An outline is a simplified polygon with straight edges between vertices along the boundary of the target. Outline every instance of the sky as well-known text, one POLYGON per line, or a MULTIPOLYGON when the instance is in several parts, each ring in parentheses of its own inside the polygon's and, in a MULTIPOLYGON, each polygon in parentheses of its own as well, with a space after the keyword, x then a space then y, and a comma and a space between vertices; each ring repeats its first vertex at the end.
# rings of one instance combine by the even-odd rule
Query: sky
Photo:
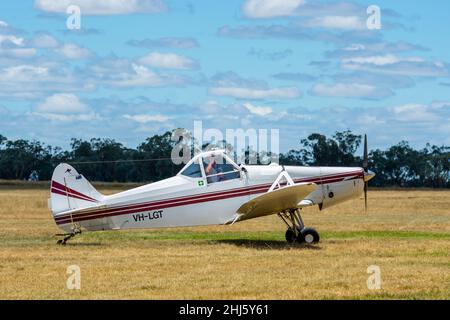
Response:
POLYGON ((71 138, 113 138, 129 147, 135 147, 150 136, 180 127, 193 131, 194 121, 203 121, 203 129, 279 129, 281 152, 300 147, 300 140, 315 132, 330 136, 335 132, 349 129, 358 134, 368 134, 370 149, 387 147, 405 139, 419 149, 427 144, 450 145, 450 18, 450 2, 445 0, 426 2, 372 0, 368 1, 258 0, 209 1, 141 0, 24 0, 0 2, 0 133, 10 139, 36 139, 52 146, 69 147, 71 138), (373 27, 373 11, 367 10, 372 4, 380 9, 380 28, 373 27), (71 4, 80 8, 79 29, 74 11, 66 12, 71 4))

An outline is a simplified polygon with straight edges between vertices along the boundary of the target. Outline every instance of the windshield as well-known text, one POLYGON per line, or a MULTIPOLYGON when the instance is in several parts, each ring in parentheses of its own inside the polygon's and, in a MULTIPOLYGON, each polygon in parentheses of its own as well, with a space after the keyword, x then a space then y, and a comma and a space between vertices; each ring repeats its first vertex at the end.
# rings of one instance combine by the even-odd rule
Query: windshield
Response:
POLYGON ((188 177, 197 178, 201 178, 202 176, 202 174, 200 166, 198 160, 197 160, 183 170, 180 174, 188 177))

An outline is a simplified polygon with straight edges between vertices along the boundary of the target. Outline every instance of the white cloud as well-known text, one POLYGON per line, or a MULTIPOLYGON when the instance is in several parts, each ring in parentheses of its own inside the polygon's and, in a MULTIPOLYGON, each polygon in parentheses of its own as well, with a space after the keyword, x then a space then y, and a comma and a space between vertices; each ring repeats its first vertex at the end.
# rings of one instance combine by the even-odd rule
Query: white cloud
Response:
POLYGON ((338 83, 330 85, 320 83, 315 85, 314 85, 311 91, 314 95, 320 96, 331 97, 337 97, 360 98, 374 98, 386 96, 389 93, 374 86, 366 84, 352 83, 338 83))
POLYGON ((41 60, 39 65, 21 64, 10 67, 0 68, 0 97, 10 99, 32 99, 41 98, 49 93, 60 92, 70 92, 91 90, 95 88, 95 83, 86 77, 76 77, 72 70, 57 62, 41 60))
POLYGON ((345 51, 360 51, 365 49, 366 47, 362 44, 352 44, 348 46, 343 49, 345 51))
POLYGON ((354 63, 359 64, 371 64, 379 66, 387 65, 402 62, 423 62, 424 59, 417 57, 399 57, 395 55, 391 54, 383 55, 361 57, 354 57, 343 59, 342 62, 344 64, 350 64, 354 63))
POLYGON ((9 42, 17 46, 23 46, 24 44, 24 39, 21 37, 17 37, 13 35, 8 35, 0 34, 0 44, 2 44, 4 42, 9 42))
POLYGON ((61 47, 54 50, 58 53, 69 59, 83 59, 87 58, 91 56, 91 52, 87 49, 80 47, 75 44, 71 43, 67 43, 69 44, 65 44, 61 47))
POLYGON ((44 33, 40 33, 35 36, 32 41, 33 46, 39 48, 55 48, 59 45, 57 40, 48 34, 44 33))
POLYGON ((166 86, 177 86, 186 83, 186 79, 184 77, 174 74, 166 72, 157 72, 143 65, 131 62, 127 59, 111 58, 113 59, 97 59, 96 61, 92 61, 85 69, 81 70, 82 74, 82 78, 88 79, 88 83, 95 85, 101 85, 106 87, 119 88, 157 87, 166 86))
POLYGON ((299 90, 295 87, 282 87, 278 88, 258 89, 249 88, 241 87, 214 87, 209 89, 209 92, 214 95, 223 96, 229 96, 237 98, 246 99, 259 99, 274 98, 291 99, 296 98, 300 96, 299 90))
POLYGON ((90 109, 87 105, 80 101, 76 95, 68 93, 58 93, 48 97, 41 103, 36 106, 33 111, 28 113, 29 116, 34 117, 41 117, 48 120, 58 122, 88 121, 98 120, 102 118, 90 109))
POLYGON ((89 112, 89 107, 85 104, 80 101, 76 95, 67 93, 59 93, 48 97, 40 104, 36 106, 35 111, 39 113, 52 114, 81 114, 89 112))
POLYGON ((152 52, 138 60, 139 63, 144 65, 161 68, 176 69, 191 69, 196 66, 194 61, 186 57, 171 53, 166 53, 152 52))
POLYGON ((334 29, 353 30, 364 30, 366 27, 366 22, 361 18, 357 16, 324 16, 322 17, 317 17, 303 23, 301 23, 305 26, 312 27, 318 27, 334 29))
POLYGON ((244 13, 247 17, 254 18, 267 18, 287 16, 292 15, 298 7, 304 3, 304 0, 247 0, 244 4, 242 9, 244 13))
POLYGON ((12 48, 8 49, 0 49, 0 56, 3 56, 11 58, 24 59, 30 58, 36 55, 37 51, 35 48, 12 48))
POLYGON ((163 86, 169 83, 173 83, 177 82, 160 76, 143 65, 132 64, 132 72, 126 73, 121 73, 117 75, 114 80, 108 81, 106 83, 116 87, 120 87, 124 88, 129 87, 144 87, 148 86, 150 87, 163 86))
POLYGON ((402 122, 433 122, 439 120, 438 116, 432 112, 430 106, 421 104, 406 104, 404 105, 398 106, 391 108, 391 110, 395 116, 395 119, 402 122))
POLYGON ((445 77, 449 75, 450 71, 447 65, 440 61, 431 61, 418 57, 403 57, 391 54, 387 54, 385 55, 362 56, 346 58, 342 59, 342 68, 349 70, 360 71, 376 73, 393 76, 397 75, 400 76, 423 77, 445 77))
POLYGON ((30 65, 17 65, 19 66, 8 67, 3 69, 3 72, 0 73, 0 82, 5 82, 9 81, 13 82, 28 81, 32 81, 38 78, 48 76, 48 68, 44 67, 38 67, 30 65))
POLYGON ((0 20, 0 27, 8 27, 8 24, 4 21, 0 20))
POLYGON ((9 34, 0 34, 0 56, 17 59, 25 59, 30 58, 36 55, 37 50, 34 48, 25 47, 25 42, 24 38, 9 34))
POLYGON ((356 119, 356 123, 363 125, 371 126, 384 124, 386 121, 376 116, 372 115, 363 114, 363 115, 357 117, 356 119))
POLYGON ((52 0, 35 0, 35 7, 42 11, 54 13, 66 13, 68 6, 73 5, 79 6, 81 10, 81 14, 88 15, 113 15, 139 13, 157 13, 167 11, 167 6, 160 0, 60 0, 56 1, 52 0))
POLYGON ((433 101, 430 106, 433 110, 437 110, 446 108, 446 109, 450 110, 450 101, 433 101))
POLYGON ((133 115, 125 114, 123 117, 130 120, 143 124, 150 122, 157 122, 161 123, 165 122, 170 119, 168 116, 162 115, 153 115, 143 114, 133 115))
POLYGON ((98 114, 91 112, 92 113, 82 114, 64 114, 48 113, 44 113, 30 112, 32 113, 28 113, 28 115, 33 116, 38 116, 46 119, 52 121, 61 122, 65 122, 82 121, 87 122, 97 120, 101 120, 101 118, 98 114))
POLYGON ((163 47, 170 48, 187 49, 192 48, 200 46, 199 45, 196 39, 192 38, 184 37, 164 37, 162 38, 152 39, 148 38, 141 40, 131 40, 126 43, 130 45, 135 47, 148 48, 152 48, 163 47))
POLYGON ((225 113, 225 110, 218 101, 213 100, 209 100, 199 106, 199 110, 200 109, 202 114, 207 115, 225 113))
POLYGON ((269 114, 273 112, 272 108, 268 107, 259 106, 255 106, 249 103, 244 103, 243 106, 248 109, 249 112, 260 116, 264 116, 269 114))

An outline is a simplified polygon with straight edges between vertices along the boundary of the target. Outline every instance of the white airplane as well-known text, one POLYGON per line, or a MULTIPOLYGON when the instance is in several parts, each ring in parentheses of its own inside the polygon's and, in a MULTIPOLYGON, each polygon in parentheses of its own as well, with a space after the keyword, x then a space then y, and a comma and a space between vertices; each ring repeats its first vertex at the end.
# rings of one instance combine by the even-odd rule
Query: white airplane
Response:
POLYGON ((179 227, 207 225, 228 225, 236 222, 273 214, 277 214, 287 226, 285 237, 288 243, 296 242, 310 244, 319 242, 319 234, 315 229, 306 227, 300 214, 301 208, 316 205, 322 210, 349 199, 357 197, 364 191, 367 208, 367 182, 376 175, 367 168, 367 140, 365 137, 363 167, 321 167, 269 165, 238 165, 222 150, 216 150, 200 153, 191 159, 176 176, 112 195, 102 195, 80 174, 69 164, 61 164, 56 167, 52 176, 49 205, 57 226, 65 231, 58 243, 65 245, 66 241, 85 230, 90 231, 144 228, 179 227))

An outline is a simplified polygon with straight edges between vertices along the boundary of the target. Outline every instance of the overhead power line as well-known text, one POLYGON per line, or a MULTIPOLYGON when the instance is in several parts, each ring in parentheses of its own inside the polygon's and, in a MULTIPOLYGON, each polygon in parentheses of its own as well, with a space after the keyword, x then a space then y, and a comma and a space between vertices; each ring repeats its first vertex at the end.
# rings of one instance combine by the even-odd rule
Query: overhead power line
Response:
POLYGON ((163 160, 171 160, 171 158, 154 158, 152 159, 137 159, 117 160, 107 160, 101 161, 103 160, 95 161, 85 161, 67 162, 67 163, 72 165, 79 164, 93 164, 110 163, 129 162, 147 162, 163 160))

